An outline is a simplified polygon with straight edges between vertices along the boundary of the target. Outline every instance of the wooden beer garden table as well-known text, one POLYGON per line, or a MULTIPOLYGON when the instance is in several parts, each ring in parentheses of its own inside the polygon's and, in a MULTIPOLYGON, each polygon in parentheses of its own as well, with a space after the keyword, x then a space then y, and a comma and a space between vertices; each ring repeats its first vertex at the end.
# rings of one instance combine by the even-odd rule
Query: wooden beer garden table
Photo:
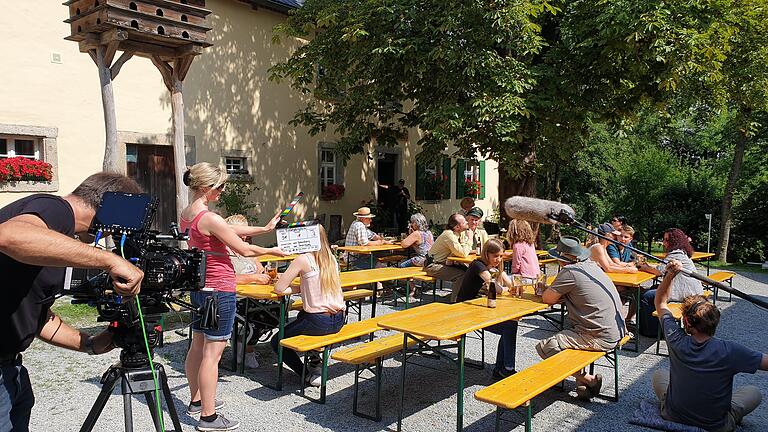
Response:
MULTIPOLYGON (((711 274, 710 273, 710 259, 716 255, 714 253, 694 251, 690 259, 695 262, 700 261, 706 260, 705 266, 707 271, 707 275, 711 274)), ((666 257, 667 253, 654 253, 653 255, 662 259, 666 257)))
MULTIPOLYGON (((376 252, 402 250, 402 246, 398 243, 389 244, 368 246, 342 246, 338 248, 338 250, 356 254, 361 255, 370 255, 370 266, 372 270, 375 266, 375 258, 374 253, 376 252)), ((348 260, 348 268, 350 262, 348 260)))
MULTIPOLYGON (((412 279, 413 277, 427 275, 420 267, 397 268, 393 267, 345 272, 340 273, 342 289, 352 289, 364 284, 372 284, 372 310, 371 316, 375 317, 377 298, 377 282, 405 279, 412 279)), ((288 300, 290 296, 275 293, 273 285, 246 284, 237 286, 237 294, 246 299, 244 314, 244 326, 246 333, 249 325, 248 315, 251 307, 270 313, 268 308, 254 300, 265 300, 279 303, 278 326, 278 341, 283 339, 288 310, 288 300)), ((237 343, 233 344, 233 357, 232 370, 236 371, 237 343)), ((282 389, 282 368, 278 368, 277 389, 282 389)), ((278 343, 278 364, 282 364, 282 345, 278 343)), ((241 354, 242 359, 240 373, 244 373, 245 348, 241 354)), ((236 320, 234 331, 236 337, 238 333, 238 324, 236 320)), ((406 310, 409 306, 408 297, 410 293, 406 292, 406 310)), ((300 284, 298 278, 292 282, 296 285, 300 284)))
POLYGON ((299 255, 294 254, 281 257, 276 255, 269 254, 265 254, 257 257, 256 258, 259 262, 264 263, 272 262, 291 261, 295 259, 299 255))
POLYGON ((404 404, 407 362, 409 354, 431 352, 450 360, 458 371, 457 390, 457 416, 456 427, 459 432, 463 429, 463 422, 465 355, 465 342, 467 334, 509 320, 514 320, 550 307, 535 296, 526 292, 522 298, 516 298, 506 295, 498 295, 496 308, 488 308, 484 297, 465 302, 453 304, 436 310, 432 313, 415 315, 411 316, 397 313, 382 317, 378 323, 381 328, 403 332, 402 365, 397 430, 401 431, 404 404), (430 345, 424 340, 454 342, 449 344, 430 345), (456 347, 459 351, 455 357, 447 351, 456 347), (409 347, 409 339, 417 343, 409 347))
MULTIPOLYGON (((446 260, 456 263, 460 263, 469 264, 479 257, 479 255, 472 251, 467 257, 451 256, 446 260)), ((511 260, 512 250, 505 250, 504 253, 503 260, 506 261, 511 260)), ((538 258, 540 258, 548 255, 548 251, 538 250, 536 252, 538 258)))

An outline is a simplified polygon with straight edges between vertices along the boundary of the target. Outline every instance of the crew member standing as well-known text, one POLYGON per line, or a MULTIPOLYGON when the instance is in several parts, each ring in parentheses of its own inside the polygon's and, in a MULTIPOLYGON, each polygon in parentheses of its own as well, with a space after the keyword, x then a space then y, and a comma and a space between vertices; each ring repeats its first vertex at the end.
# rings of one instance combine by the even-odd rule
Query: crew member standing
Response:
POLYGON ((29 347, 35 337, 60 347, 95 354, 105 353, 114 348, 111 333, 105 331, 96 336, 90 336, 69 326, 50 310, 55 296, 64 286, 66 266, 106 270, 111 276, 116 292, 123 295, 133 295, 138 292, 143 274, 137 267, 113 253, 84 244, 72 236, 86 234, 104 192, 141 193, 141 188, 130 178, 115 173, 98 173, 87 178, 69 195, 62 197, 46 194, 35 194, 13 202, 0 210, 0 273, 5 278, 3 300, 0 304, 0 382, 0 431, 27 431, 34 402, 34 397, 28 373, 22 362, 22 353, 29 347))

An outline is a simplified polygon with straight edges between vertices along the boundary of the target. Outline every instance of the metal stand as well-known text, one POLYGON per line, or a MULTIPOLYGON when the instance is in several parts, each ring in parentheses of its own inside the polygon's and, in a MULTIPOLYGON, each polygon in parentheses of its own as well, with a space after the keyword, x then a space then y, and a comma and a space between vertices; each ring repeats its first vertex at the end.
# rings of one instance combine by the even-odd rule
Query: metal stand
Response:
MULTIPOLYGON (((145 396, 156 432, 166 432, 161 429, 160 419, 156 410, 156 403, 154 395, 155 385, 149 365, 135 368, 124 367, 120 362, 109 367, 101 379, 102 389, 79 432, 88 432, 92 431, 112 392, 119 381, 121 385, 121 391, 123 396, 125 427, 126 432, 133 432, 132 403, 132 395, 138 395, 142 394, 145 396)), ((174 404, 163 366, 158 363, 153 363, 158 377, 158 380, 175 432, 182 432, 181 425, 174 404)))

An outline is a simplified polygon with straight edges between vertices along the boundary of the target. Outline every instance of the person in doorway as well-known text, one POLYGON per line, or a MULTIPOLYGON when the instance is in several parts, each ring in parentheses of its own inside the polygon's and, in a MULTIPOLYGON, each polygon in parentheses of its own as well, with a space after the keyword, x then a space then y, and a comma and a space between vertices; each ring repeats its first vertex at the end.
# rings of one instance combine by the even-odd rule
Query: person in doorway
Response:
POLYGON ((653 389, 660 402, 662 417, 671 421, 698 427, 710 432, 730 432, 735 430, 745 416, 757 408, 762 399, 761 391, 754 386, 733 387, 733 377, 739 373, 754 373, 758 370, 768 371, 768 354, 760 353, 736 343, 714 337, 720 318, 720 313, 716 306, 699 295, 688 296, 683 301, 682 316, 683 330, 678 324, 668 306, 673 283, 684 267, 680 261, 672 259, 667 266, 664 278, 655 295, 655 308, 669 348, 670 370, 658 369, 653 376, 653 389))

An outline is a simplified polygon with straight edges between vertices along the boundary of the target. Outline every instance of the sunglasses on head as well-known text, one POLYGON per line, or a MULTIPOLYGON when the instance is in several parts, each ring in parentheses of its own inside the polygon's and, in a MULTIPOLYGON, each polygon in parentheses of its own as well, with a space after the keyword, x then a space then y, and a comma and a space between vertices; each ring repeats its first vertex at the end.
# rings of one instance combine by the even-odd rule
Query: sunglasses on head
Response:
MULTIPOLYGON (((216 187, 217 190, 222 191, 225 189, 226 183, 223 183, 216 187)), ((210 185, 211 188, 214 188, 215 185, 210 185)))

